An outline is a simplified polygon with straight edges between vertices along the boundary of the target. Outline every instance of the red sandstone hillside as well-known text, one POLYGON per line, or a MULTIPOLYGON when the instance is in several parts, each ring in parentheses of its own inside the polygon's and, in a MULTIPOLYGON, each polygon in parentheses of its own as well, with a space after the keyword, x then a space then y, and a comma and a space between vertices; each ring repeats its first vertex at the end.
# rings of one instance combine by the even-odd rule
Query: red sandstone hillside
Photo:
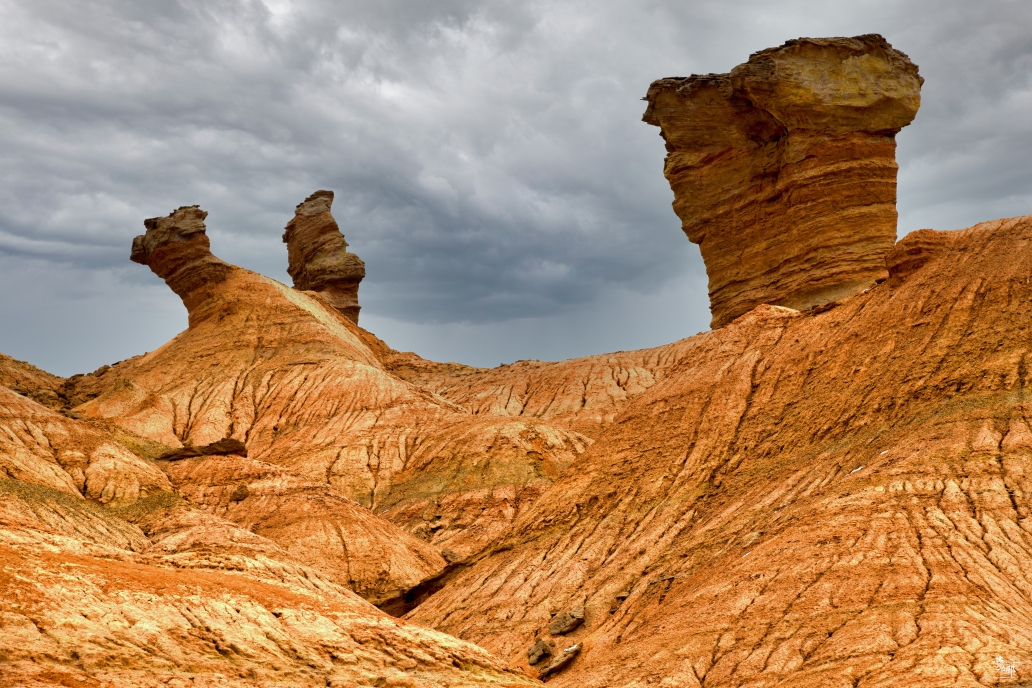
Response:
MULTIPOLYGON (((436 632, 391 619, 322 572, 298 561, 298 557, 268 538, 211 513, 178 494, 158 464, 136 455, 147 453, 147 441, 61 415, 0 386, 0 686, 165 686, 188 680, 200 685, 382 685, 383 680, 401 685, 511 685, 528 680, 478 648, 436 632)), ((335 515, 345 523, 360 506, 335 515)), ((367 529, 373 537, 383 537, 383 524, 367 529)))
POLYGON ((695 336, 693 356, 625 409, 584 455, 477 563, 414 611, 410 618, 468 639, 515 660, 547 632, 553 614, 583 607, 585 624, 555 644, 582 644, 584 651, 556 685, 863 685, 922 686, 1015 684, 1032 674, 1032 641, 1027 620, 1032 609, 1032 550, 1028 476, 1032 470, 1029 399, 1029 302, 1032 297, 1032 218, 1019 218, 940 235, 930 262, 813 317, 764 305, 717 332, 695 336))
POLYGON ((646 120, 662 127, 675 210, 706 259, 716 330, 659 348, 550 363, 526 361, 489 370, 435 363, 395 350, 358 326, 358 284, 365 272, 330 215, 331 192, 317 192, 300 205, 284 236, 295 289, 223 262, 210 252, 202 210, 190 206, 148 221, 132 252, 185 301, 190 328, 158 350, 66 381, 4 356, 0 362, 0 685, 516 685, 542 677, 559 686, 881 686, 1024 685, 1032 681, 1032 485, 1032 405, 1029 367, 1032 217, 997 221, 959 232, 917 231, 895 244, 893 135, 916 113, 921 82, 916 66, 877 35, 850 39, 802 39, 756 54, 729 74, 659 80, 649 90, 646 120))

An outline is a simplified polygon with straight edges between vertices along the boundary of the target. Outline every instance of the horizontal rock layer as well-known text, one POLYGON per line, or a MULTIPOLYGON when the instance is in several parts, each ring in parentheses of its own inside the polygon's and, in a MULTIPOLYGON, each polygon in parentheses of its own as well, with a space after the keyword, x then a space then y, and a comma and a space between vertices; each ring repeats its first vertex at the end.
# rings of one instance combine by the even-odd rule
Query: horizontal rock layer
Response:
POLYGON ((317 292, 335 309, 357 325, 359 316, 358 287, 365 274, 365 264, 354 254, 347 251, 348 244, 331 214, 333 192, 320 189, 296 207, 295 216, 286 227, 283 240, 288 246, 288 271, 297 290, 317 292))
POLYGON ((896 238, 896 190, 895 134, 915 117, 920 101, 921 79, 914 64, 877 34, 851 38, 800 39, 755 54, 729 73, 662 79, 649 86, 644 121, 660 127, 668 152, 664 171, 674 193, 673 206, 689 239, 699 245, 707 268, 713 327, 721 327, 761 303, 804 309, 852 295, 887 277, 884 261, 896 238))

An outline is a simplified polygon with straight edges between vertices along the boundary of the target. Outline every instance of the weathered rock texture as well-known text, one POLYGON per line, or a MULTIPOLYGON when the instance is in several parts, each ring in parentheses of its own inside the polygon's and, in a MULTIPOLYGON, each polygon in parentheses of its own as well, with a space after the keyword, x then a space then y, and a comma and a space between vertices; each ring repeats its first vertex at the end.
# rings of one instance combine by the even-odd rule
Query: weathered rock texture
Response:
POLYGON ((289 273, 297 290, 317 292, 333 307, 354 323, 358 323, 359 316, 358 287, 365 274, 365 264, 354 254, 347 251, 348 244, 331 214, 333 192, 321 190, 311 195, 302 203, 297 206, 295 216, 287 225, 282 239, 288 246, 289 273))
POLYGON ((169 480, 159 468, 135 455, 124 439, 62 415, 0 385, 0 478, 12 479, 62 492, 79 498, 88 497, 102 503, 130 503, 149 494, 173 489, 169 480))
POLYGON ((174 211, 167 217, 146 219, 144 223, 148 232, 134 238, 130 259, 135 262, 146 265, 166 283, 183 301, 191 313, 192 306, 209 297, 210 289, 225 279, 233 267, 212 255, 204 223, 207 213, 196 206, 184 206, 174 211))
POLYGON ((1026 618, 1032 613, 1032 355, 1028 340, 1032 294, 1032 217, 991 222, 963 231, 920 234, 925 264, 815 316, 764 305, 727 327, 686 340, 693 349, 665 378, 625 406, 578 461, 475 562, 412 613, 412 619, 470 640, 519 662, 548 631, 553 615, 583 604, 585 624, 554 642, 583 644, 583 652, 550 681, 560 686, 880 686, 1019 685, 1032 679, 1032 639, 1026 618))
POLYGON ((0 477, 0 685, 7 686, 234 686, 454 686, 519 685, 533 682, 481 649, 438 632, 392 619, 266 538, 198 510, 168 492, 155 493, 119 510, 46 486, 0 477))
MULTIPOLYGON (((722 328, 662 347, 552 363, 526 361, 489 370, 432 362, 389 348, 314 291, 300 291, 220 261, 209 252, 200 209, 186 208, 149 224, 134 253, 183 296, 190 327, 157 351, 66 381, 0 357, 0 685, 216 685, 447 686, 533 683, 532 675, 577 688, 784 686, 842 688, 1026 685, 1032 682, 1032 315, 1032 217, 996 221, 958 232, 917 231, 881 254, 888 278, 827 308, 805 311, 762 303, 722 328), (400 622, 371 607, 370 600, 408 617, 400 622)), ((823 55, 839 39, 789 44, 823 55)))
MULTIPOLYGON (((298 290, 230 265, 228 270, 184 300, 190 312, 190 328, 157 351, 122 363, 105 372, 100 395, 75 410, 84 416, 113 422, 142 437, 172 447, 201 447, 226 438, 243 442, 248 454, 270 476, 226 483, 216 467, 226 461, 219 456, 200 464, 209 477, 191 476, 197 486, 213 479, 227 500, 241 484, 257 496, 236 501, 225 515, 221 505, 194 496, 205 508, 262 532, 288 549, 304 549, 304 561, 323 568, 338 581, 379 604, 444 571, 441 550, 460 560, 477 553, 504 529, 591 441, 580 433, 533 418, 479 415, 387 372, 384 359, 405 358, 350 321, 317 293, 298 290), (377 518, 379 536, 341 542, 347 527, 335 525, 334 515, 353 513, 336 505, 346 498, 389 519, 377 518), (306 503, 311 513, 282 525, 292 509, 306 503), (268 480, 277 483, 275 499, 257 499, 268 480)), ((155 241, 156 249, 170 256, 182 242, 170 241, 168 247, 155 241)))
POLYGON ((762 303, 803 309, 841 299, 886 278, 885 257, 894 244, 896 231, 896 191, 895 134, 913 120, 919 106, 922 80, 913 62, 876 34, 852 38, 800 39, 756 53, 729 73, 661 79, 649 87, 644 121, 660 127, 668 149, 664 172, 674 193, 674 208, 690 241, 699 244, 707 268, 713 327, 720 327, 762 303))
MULTIPOLYGON (((471 649, 374 615, 347 588, 380 600, 394 592, 364 585, 380 576, 401 592, 422 550, 344 496, 353 495, 440 546, 465 545, 463 560, 410 615, 413 620, 483 646, 560 686, 862 686, 1019 685, 1032 679, 1031 571, 1032 363, 1027 337, 1032 286, 1032 218, 1018 218, 958 232, 920 232, 903 239, 889 255, 890 279, 815 316, 764 305, 724 328, 657 349, 551 363, 529 361, 489 370, 434 363, 391 350, 317 299, 234 267, 191 312, 191 328, 156 352, 114 366, 102 375, 101 394, 75 412, 116 421, 129 433, 172 448, 240 437, 250 456, 193 457, 164 465, 171 486, 142 487, 151 473, 139 473, 137 495, 102 507, 61 476, 64 444, 88 427, 9 391, 7 475, 3 522, 14 542, 3 554, 3 651, 17 677, 41 674, 40 656, 55 657, 45 670, 80 677, 223 676, 300 683, 329 676, 397 675, 414 661, 415 682, 473 682, 447 658, 471 649), (353 664, 333 664, 365 630, 373 623, 379 640, 353 664), (71 625, 82 609, 88 619, 124 618, 124 626, 71 625), (354 554, 352 574, 340 571, 343 551, 368 538, 354 554), (356 444, 365 447, 365 461, 336 462, 356 444), (557 447, 579 437, 583 445, 565 460, 557 447), (583 609, 583 623, 550 625, 583 609), (171 645, 146 640, 152 624, 171 645), (363 488, 363 468, 384 481, 363 488), (89 594, 73 599, 61 592, 72 584, 89 594), (408 655, 413 646, 441 663, 408 655)), ((510 681, 500 662, 478 654, 472 673, 510 681)))
POLYGON ((62 411, 66 411, 97 396, 106 385, 103 376, 112 367, 106 364, 90 374, 78 374, 66 379, 50 374, 22 361, 0 354, 0 386, 4 386, 19 394, 26 396, 51 409, 62 411))
MULTIPOLYGON (((342 495, 328 484, 302 479, 288 470, 235 455, 192 457, 170 463, 152 460, 170 448, 100 420, 63 415, 8 387, 61 389, 61 380, 6 357, 0 360, 0 611, 0 686, 313 686, 442 686, 523 685, 534 681, 469 643, 388 617, 351 591, 356 590, 369 598, 394 596, 444 566, 440 554, 342 495)), ((115 371, 138 364, 131 361, 111 369, 115 371)), ((235 268, 220 283, 232 281, 235 268)), ((194 279, 187 269, 179 278, 194 279)))

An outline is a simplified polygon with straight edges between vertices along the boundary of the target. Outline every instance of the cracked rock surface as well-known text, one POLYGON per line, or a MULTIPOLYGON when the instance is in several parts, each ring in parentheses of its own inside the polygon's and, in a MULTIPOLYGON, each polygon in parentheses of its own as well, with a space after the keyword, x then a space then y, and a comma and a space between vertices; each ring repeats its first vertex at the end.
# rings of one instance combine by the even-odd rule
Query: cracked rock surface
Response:
POLYGON ((1032 281, 1032 217, 1000 220, 922 240, 923 265, 813 316, 763 305, 721 329, 685 340, 692 349, 665 378, 625 405, 585 452, 486 553, 407 617, 472 641, 518 662, 557 611, 584 604, 585 622, 562 640, 584 644, 572 667, 549 680, 558 686, 879 686, 1016 685, 1032 679, 1032 640, 1026 619, 1032 611, 1032 484, 1032 369, 1028 339, 1032 281))
MULTIPOLYGON (((726 191, 716 165, 740 165, 741 194, 710 218, 713 231, 733 205, 751 221, 738 229, 771 233, 756 204, 802 203, 779 242, 740 250, 743 273, 719 288, 720 329, 657 348, 554 362, 526 361, 487 370, 397 352, 358 325, 334 294, 305 282, 297 290, 221 261, 210 252, 202 211, 194 205, 148 221, 132 252, 184 299, 190 328, 154 352, 64 380, 0 355, 0 686, 419 686, 552 685, 578 688, 1019 686, 1032 684, 1032 216, 997 220, 954 232, 918 231, 894 244, 886 236, 891 137, 917 111, 917 68, 877 36, 801 40, 758 54, 730 74, 660 82, 649 112, 671 125, 670 183, 711 184, 709 203, 726 191), (799 227, 814 229, 814 242, 765 273, 762 261, 798 244, 799 227), (693 159, 682 142, 726 144, 731 145, 693 159), (751 276, 757 268, 772 288, 757 304, 751 276), (730 120, 699 135, 685 122, 715 123, 717 110, 730 120), (821 297, 800 296, 805 265, 821 297), (763 196, 773 175, 786 195, 763 196), (837 231, 860 228, 843 244, 837 231)), ((292 267, 315 265, 303 246, 338 246, 326 192, 299 205, 292 267)), ((674 188, 678 213, 696 201, 674 188)))

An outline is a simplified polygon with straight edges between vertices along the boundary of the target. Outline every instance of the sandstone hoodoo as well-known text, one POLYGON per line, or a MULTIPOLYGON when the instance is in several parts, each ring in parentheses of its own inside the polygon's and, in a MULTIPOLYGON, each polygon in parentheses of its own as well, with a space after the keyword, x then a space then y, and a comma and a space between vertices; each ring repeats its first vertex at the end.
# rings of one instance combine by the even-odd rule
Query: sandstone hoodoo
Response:
POLYGON ((211 252, 204 221, 208 214, 197 206, 184 206, 174 211, 167 217, 151 218, 144 221, 147 232, 134 238, 130 260, 148 266, 153 272, 166 281, 168 285, 184 302, 188 309, 206 298, 205 289, 222 281, 232 267, 214 256, 211 252))
POLYGON ((330 211, 334 195, 332 191, 322 190, 315 192, 296 208, 295 217, 289 222, 282 239, 288 246, 289 273, 297 290, 317 292, 333 307, 354 323, 358 324, 360 307, 358 301, 359 284, 365 276, 365 263, 354 254, 347 251, 348 245, 330 211))
MULTIPOLYGON (((177 239, 178 234, 150 232, 136 243, 147 243, 152 269, 165 273, 167 264, 179 265, 175 278, 195 285, 184 299, 190 314, 190 327, 157 351, 114 365, 97 380, 97 395, 76 409, 82 416, 112 422, 168 449, 155 458, 176 459, 169 470, 199 489, 192 502, 274 540, 300 559, 377 604, 397 610, 392 601, 440 574, 451 563, 476 555, 590 443, 590 439, 540 418, 474 413, 459 404, 391 374, 386 368, 400 362, 440 373, 466 367, 440 365, 393 351, 357 325, 320 293, 293 289, 248 270, 220 263, 224 273, 208 274, 212 260, 203 231, 203 211, 192 209, 198 218, 192 241, 203 243, 204 260, 178 258, 178 249, 195 255, 194 245, 177 239), (227 465, 250 476, 226 475, 227 465), (229 497, 245 492, 251 497, 234 502, 229 497)), ((327 207, 328 195, 315 195, 306 208, 327 207)), ((577 401, 584 395, 580 380, 570 375, 577 401)))
POLYGON ((851 38, 799 39, 756 53, 729 73, 660 79, 649 87, 644 121, 660 127, 668 150, 664 171, 674 193, 673 206, 689 239, 700 247, 708 272, 713 327, 721 327, 761 303, 804 309, 852 295, 887 277, 885 259, 896 237, 896 190, 895 135, 917 115, 922 81, 916 65, 877 34, 851 38))
POLYGON ((700 241, 715 290, 714 319, 726 326, 657 348, 555 362, 525 361, 488 370, 398 353, 355 323, 332 281, 311 277, 346 254, 323 191, 303 202, 287 233, 296 288, 222 262, 209 252, 202 210, 189 206, 150 221, 132 251, 180 295, 190 314, 189 328, 155 351, 66 380, 0 355, 0 686, 503 686, 548 684, 557 688, 844 688, 1032 685, 1032 362, 1028 334, 1032 326, 1032 217, 997 220, 954 233, 919 230, 891 246, 892 134, 914 115, 920 79, 911 63, 876 36, 801 40, 759 53, 729 75, 656 82, 649 108, 669 142, 668 175, 691 237, 700 241), (798 309, 838 298, 837 308, 798 309))

